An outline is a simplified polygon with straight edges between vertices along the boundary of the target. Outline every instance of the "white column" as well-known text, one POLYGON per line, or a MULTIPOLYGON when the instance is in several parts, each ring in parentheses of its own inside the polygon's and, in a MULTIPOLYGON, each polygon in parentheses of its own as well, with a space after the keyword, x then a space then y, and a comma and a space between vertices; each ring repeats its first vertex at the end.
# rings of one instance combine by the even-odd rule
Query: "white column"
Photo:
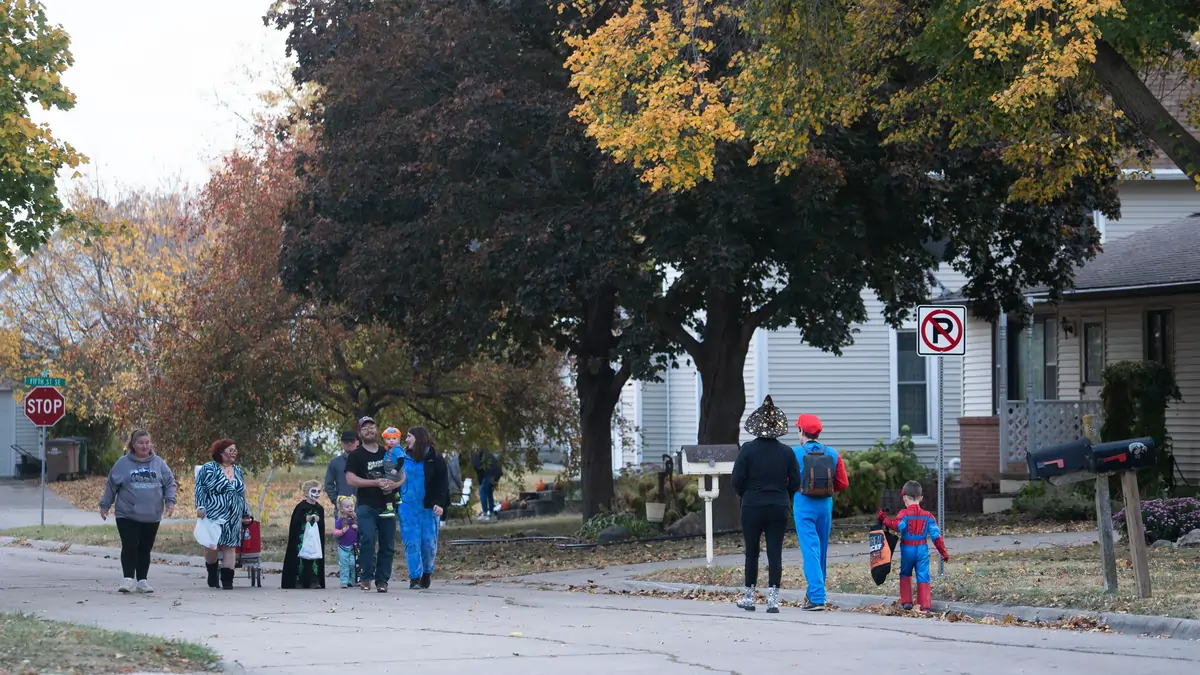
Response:
POLYGON ((754 371, 754 406, 760 405, 765 397, 770 393, 769 384, 769 360, 768 356, 769 346, 769 333, 761 328, 755 330, 754 341, 755 364, 754 371))

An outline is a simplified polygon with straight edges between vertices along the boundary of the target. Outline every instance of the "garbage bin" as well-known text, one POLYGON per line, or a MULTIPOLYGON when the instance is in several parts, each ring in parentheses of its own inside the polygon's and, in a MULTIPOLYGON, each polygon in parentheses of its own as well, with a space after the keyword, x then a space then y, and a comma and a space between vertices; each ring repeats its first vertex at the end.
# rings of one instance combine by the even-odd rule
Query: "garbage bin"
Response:
POLYGON ((79 472, 79 452, 80 446, 78 440, 73 438, 52 439, 46 442, 46 473, 48 482, 52 482, 73 479, 79 472))

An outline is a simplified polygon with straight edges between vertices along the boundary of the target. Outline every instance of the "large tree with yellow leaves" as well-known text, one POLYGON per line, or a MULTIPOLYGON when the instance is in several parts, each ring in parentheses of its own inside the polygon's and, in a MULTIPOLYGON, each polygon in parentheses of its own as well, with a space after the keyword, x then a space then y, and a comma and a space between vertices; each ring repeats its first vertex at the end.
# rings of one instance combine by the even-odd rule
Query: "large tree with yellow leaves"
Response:
POLYGON ((1200 169, 1200 142, 1184 126, 1197 123, 1198 56, 1192 36, 1200 26, 1200 4, 1186 0, 790 0, 569 0, 560 10, 578 16, 571 34, 573 84, 583 99, 576 112, 604 151, 637 167, 645 180, 658 187, 686 190, 711 177, 720 143, 741 143, 753 148, 752 162, 772 163, 782 175, 793 170, 827 129, 876 117, 890 144, 948 136, 954 148, 1001 144, 1005 160, 1026 175, 1012 189, 1012 199, 1038 201, 1062 194, 1077 177, 1104 179, 1118 173, 1128 150, 1146 161, 1155 146, 1193 178, 1200 169))

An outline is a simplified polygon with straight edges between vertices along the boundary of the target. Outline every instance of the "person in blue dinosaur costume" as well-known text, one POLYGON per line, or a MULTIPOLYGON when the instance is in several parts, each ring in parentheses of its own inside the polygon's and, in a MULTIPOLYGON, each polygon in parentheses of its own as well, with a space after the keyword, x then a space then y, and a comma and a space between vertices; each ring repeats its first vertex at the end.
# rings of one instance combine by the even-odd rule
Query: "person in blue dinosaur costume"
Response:
POLYGON ((850 487, 843 461, 837 451, 819 442, 823 427, 819 416, 801 413, 796 424, 800 431, 801 445, 793 447, 800 469, 800 486, 793 498, 793 516, 803 560, 803 570, 807 585, 806 599, 801 609, 807 611, 825 610, 826 600, 825 580, 826 576, 828 544, 832 525, 833 495, 850 487))
POLYGON ((913 606, 912 578, 915 570, 917 580, 917 604, 922 611, 930 611, 932 602, 931 597, 930 559, 927 538, 932 540, 944 562, 949 562, 949 557, 935 517, 920 507, 923 496, 922 486, 917 481, 909 481, 902 487, 902 497, 905 507, 895 518, 889 518, 881 508, 877 515, 886 527, 898 532, 900 536, 901 570, 900 575, 900 602, 903 609, 911 610, 913 606))
POLYGON ((402 499, 399 510, 400 528, 410 580, 410 589, 429 588, 434 570, 438 541, 439 521, 450 501, 445 458, 436 450, 425 426, 417 426, 409 429, 405 440, 404 469, 407 480, 402 488, 402 499))

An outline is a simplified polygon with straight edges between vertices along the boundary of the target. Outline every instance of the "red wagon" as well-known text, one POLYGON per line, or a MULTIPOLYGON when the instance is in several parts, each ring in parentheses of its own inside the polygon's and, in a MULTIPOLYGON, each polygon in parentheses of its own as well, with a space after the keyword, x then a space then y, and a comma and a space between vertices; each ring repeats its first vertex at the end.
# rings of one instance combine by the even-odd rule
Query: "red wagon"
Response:
POLYGON ((262 574, 261 559, 261 541, 260 526, 258 520, 253 520, 249 523, 242 526, 241 544, 237 547, 237 555, 236 566, 246 568, 252 587, 261 587, 262 574))

